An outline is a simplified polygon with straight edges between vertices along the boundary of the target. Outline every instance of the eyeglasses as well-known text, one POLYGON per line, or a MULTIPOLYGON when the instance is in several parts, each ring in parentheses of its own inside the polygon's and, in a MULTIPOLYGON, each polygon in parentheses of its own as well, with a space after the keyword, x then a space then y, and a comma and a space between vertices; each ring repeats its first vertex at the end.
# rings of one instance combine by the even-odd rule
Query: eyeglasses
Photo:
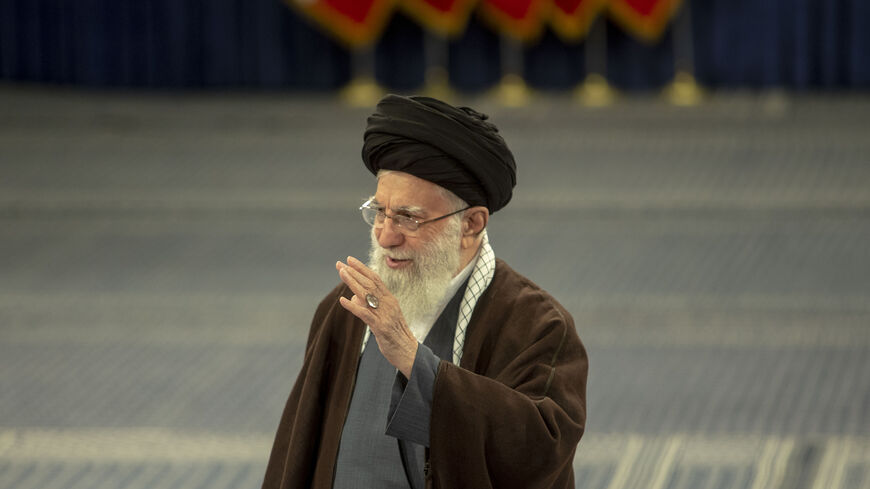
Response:
POLYGON ((382 228, 386 218, 392 219, 394 225, 402 232, 406 234, 413 234, 424 224, 438 221, 469 209, 471 206, 461 209, 439 217, 423 221, 418 220, 410 216, 402 214, 395 214, 391 216, 386 214, 384 208, 374 204, 372 198, 363 203, 359 208, 362 214, 363 220, 368 224, 376 228, 382 228))

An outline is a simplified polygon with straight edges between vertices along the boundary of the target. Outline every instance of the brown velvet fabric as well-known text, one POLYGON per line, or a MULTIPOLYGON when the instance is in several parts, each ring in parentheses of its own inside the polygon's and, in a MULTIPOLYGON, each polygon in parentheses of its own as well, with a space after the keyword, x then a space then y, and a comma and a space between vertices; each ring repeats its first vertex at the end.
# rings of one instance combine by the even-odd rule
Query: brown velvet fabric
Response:
MULTIPOLYGON (((460 368, 442 360, 436 381, 431 422, 430 470, 426 487, 447 489, 468 488, 528 489, 573 488, 573 454, 585 428, 585 394, 588 363, 585 349, 576 332, 571 316, 552 297, 501 261, 497 260, 493 281, 478 302, 468 327, 460 368)), ((303 367, 292 390, 281 419, 263 483, 263 489, 331 488, 333 471, 344 420, 350 400, 365 326, 338 304, 338 296, 350 294, 343 284, 332 291, 320 304, 312 322, 303 367)))

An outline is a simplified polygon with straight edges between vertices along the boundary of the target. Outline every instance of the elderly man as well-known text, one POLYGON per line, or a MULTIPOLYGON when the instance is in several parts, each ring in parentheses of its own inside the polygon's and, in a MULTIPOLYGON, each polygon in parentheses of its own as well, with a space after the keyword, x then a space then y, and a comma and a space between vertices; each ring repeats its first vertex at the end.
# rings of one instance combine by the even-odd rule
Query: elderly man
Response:
POLYGON ((495 257, 485 231, 490 216, 509 202, 515 182, 515 160, 494 126, 473 109, 453 107, 432 98, 385 96, 368 122, 362 154, 366 167, 377 176, 377 192, 360 207, 364 221, 371 225, 372 244, 368 264, 352 257, 335 265, 342 283, 321 302, 313 318, 302 368, 283 412, 264 480, 263 488, 474 488, 573 488, 572 458, 585 426, 586 353, 567 311, 543 290, 495 257))

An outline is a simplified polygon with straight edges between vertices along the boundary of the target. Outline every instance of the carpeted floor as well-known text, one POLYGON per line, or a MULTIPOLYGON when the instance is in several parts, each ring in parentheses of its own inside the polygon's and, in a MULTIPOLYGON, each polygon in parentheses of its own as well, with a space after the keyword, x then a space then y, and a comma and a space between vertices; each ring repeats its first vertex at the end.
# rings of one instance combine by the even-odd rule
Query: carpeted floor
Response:
MULTIPOLYGON (((182 94, 101 93, 0 86, 0 404, 0 489, 259 488, 274 428, 299 367, 310 316, 320 297, 337 283, 334 261, 367 254, 367 230, 356 209, 375 187, 358 158, 367 110, 345 108, 329 96, 314 94, 182 94)), ((756 94, 715 94, 698 108, 673 108, 651 98, 629 98, 608 109, 580 108, 563 96, 542 97, 529 109, 501 109, 485 98, 464 101, 490 114, 515 152, 520 172, 513 202, 491 218, 489 233, 496 254, 556 296, 571 311, 589 351, 588 428, 575 460, 577 488, 676 489, 870 489, 870 117, 870 96, 756 94)))

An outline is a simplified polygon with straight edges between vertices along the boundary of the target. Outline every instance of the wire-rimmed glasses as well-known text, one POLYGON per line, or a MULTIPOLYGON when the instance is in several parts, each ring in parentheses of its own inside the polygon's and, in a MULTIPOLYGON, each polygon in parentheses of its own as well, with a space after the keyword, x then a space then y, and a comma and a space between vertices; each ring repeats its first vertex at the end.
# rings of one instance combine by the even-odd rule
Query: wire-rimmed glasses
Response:
POLYGON ((421 221, 413 217, 403 214, 399 214, 387 215, 384 208, 375 203, 373 199, 369 199, 360 206, 360 210, 364 221, 375 228, 382 228, 387 217, 393 221, 393 225, 406 234, 411 234, 416 233, 421 225, 437 221, 454 215, 470 208, 471 206, 431 219, 421 221))

